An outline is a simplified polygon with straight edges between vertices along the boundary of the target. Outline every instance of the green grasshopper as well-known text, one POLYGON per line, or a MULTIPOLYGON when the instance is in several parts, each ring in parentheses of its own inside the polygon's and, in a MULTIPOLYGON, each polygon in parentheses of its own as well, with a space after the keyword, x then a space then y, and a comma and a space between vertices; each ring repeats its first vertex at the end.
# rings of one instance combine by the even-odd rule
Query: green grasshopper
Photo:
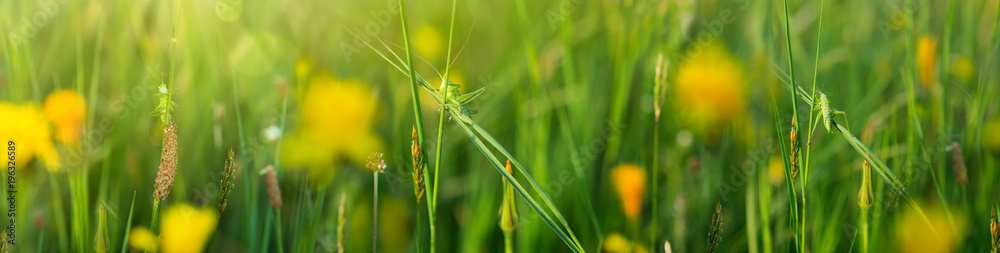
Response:
POLYGON ((153 116, 158 116, 164 125, 168 124, 170 120, 170 116, 177 105, 171 99, 173 92, 169 91, 165 84, 161 83, 158 87, 158 93, 154 95, 159 98, 158 106, 148 115, 153 116))
POLYGON ((438 92, 444 102, 441 106, 460 110, 461 114, 467 117, 477 113, 477 110, 467 108, 468 103, 481 95, 485 92, 485 86, 474 91, 464 94, 459 94, 459 89, 460 85, 452 83, 451 81, 444 81, 441 88, 437 89, 438 92))
POLYGON ((822 115, 818 115, 816 121, 818 122, 820 116, 822 116, 823 120, 823 124, 829 134, 831 132, 832 124, 832 117, 837 114, 841 114, 843 115, 848 128, 849 130, 849 123, 846 114, 846 112, 832 108, 830 104, 829 100, 825 94, 818 90, 816 91, 820 95, 815 97, 814 96, 812 105, 814 111, 820 111, 822 115))

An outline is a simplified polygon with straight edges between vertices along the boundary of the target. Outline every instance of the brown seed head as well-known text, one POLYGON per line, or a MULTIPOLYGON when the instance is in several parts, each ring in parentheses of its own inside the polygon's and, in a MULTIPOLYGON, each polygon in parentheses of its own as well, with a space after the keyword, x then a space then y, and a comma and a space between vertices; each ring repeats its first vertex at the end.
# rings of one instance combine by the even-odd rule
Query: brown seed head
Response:
POLYGON ((270 203, 273 208, 278 209, 282 206, 283 203, 276 173, 272 165, 268 165, 265 169, 270 203))
POLYGON ((174 182, 177 166, 177 140, 176 127, 173 121, 170 121, 164 130, 163 143, 161 154, 161 160, 155 182, 155 186, 154 197, 156 201, 161 201, 167 197, 174 182))

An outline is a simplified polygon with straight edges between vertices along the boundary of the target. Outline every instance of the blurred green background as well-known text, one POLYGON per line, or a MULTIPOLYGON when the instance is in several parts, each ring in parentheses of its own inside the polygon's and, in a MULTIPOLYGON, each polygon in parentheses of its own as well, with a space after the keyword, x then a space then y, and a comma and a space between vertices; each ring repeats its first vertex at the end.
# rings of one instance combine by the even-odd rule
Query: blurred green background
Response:
MULTIPOLYGON (((336 251, 340 224, 346 253, 368 251, 372 245, 372 179, 363 163, 370 152, 383 152, 388 168, 379 178, 377 249, 381 252, 428 251, 427 198, 415 203, 410 148, 414 120, 409 79, 363 43, 371 43, 383 52, 405 53, 398 1, 304 1, 0 0, 0 138, 17 141, 16 194, 16 237, 15 252, 91 251, 95 246, 99 205, 108 208, 109 250, 120 251, 128 228, 129 212, 135 192, 133 227, 149 227, 163 127, 150 113, 158 104, 159 85, 173 81, 179 160, 176 182, 160 210, 211 210, 201 228, 180 226, 180 238, 203 243, 207 252, 277 251, 275 215, 270 206, 263 169, 271 164, 277 172, 284 205, 280 214, 285 251, 336 251), (221 176, 229 147, 236 153, 236 182, 225 211, 214 220, 221 176), (341 203, 345 218, 337 221, 341 203)), ((485 94, 469 103, 473 119, 512 153, 552 198, 587 251, 626 252, 663 252, 666 242, 674 253, 706 251, 716 203, 722 203, 719 252, 797 252, 779 140, 788 145, 792 93, 782 84, 789 65, 783 1, 718 0, 458 1, 455 14, 450 78, 464 93, 485 87, 485 94), (659 130, 655 126, 657 58, 662 56, 666 79, 659 130), (634 165, 642 172, 638 179, 616 176, 634 165), (625 212, 626 205, 639 205, 636 217, 625 212), (638 192, 637 200, 619 193, 638 192)), ((814 79, 833 107, 848 113, 835 116, 898 175, 939 233, 936 237, 908 205, 900 203, 881 180, 874 179, 875 203, 870 214, 872 252, 980 252, 993 250, 989 218, 998 201, 1000 138, 997 0, 945 1, 808 1, 792 0, 787 3, 795 80, 809 91, 814 79)), ((441 162, 435 245, 440 252, 503 252, 503 233, 497 224, 503 189, 501 177, 452 119, 445 119, 441 161, 435 159, 439 107, 426 90, 420 90, 429 166, 441 162)), ((863 160, 841 136, 818 127, 812 137, 804 241, 810 252, 860 251, 858 194, 863 160)), ((447 65, 451 1, 404 1, 416 70, 435 88, 447 65)), ((518 201, 521 217, 514 241, 516 252, 569 252, 567 247, 526 203, 518 201)), ((810 113, 800 100, 799 115, 810 113)), ((170 234, 166 225, 153 233, 170 234)))

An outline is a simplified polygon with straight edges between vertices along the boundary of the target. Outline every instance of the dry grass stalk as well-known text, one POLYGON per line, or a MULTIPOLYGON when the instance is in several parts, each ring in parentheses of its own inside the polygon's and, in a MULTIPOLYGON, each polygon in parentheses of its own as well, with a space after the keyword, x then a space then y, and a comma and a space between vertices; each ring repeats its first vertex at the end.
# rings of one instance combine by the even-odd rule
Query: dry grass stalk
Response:
POLYGON ((163 143, 161 154, 161 160, 155 182, 155 186, 154 197, 156 201, 161 201, 167 197, 174 182, 177 166, 177 136, 175 123, 171 120, 164 130, 163 143))

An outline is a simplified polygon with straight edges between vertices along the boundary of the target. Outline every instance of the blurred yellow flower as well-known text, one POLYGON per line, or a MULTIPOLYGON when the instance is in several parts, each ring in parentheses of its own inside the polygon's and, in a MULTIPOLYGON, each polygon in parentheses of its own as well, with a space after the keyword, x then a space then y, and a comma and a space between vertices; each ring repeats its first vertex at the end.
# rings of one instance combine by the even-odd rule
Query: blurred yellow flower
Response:
POLYGON ((954 223, 950 223, 947 215, 940 207, 933 205, 921 205, 924 209, 926 216, 938 234, 936 235, 918 214, 909 209, 905 211, 896 223, 896 240, 898 252, 955 252, 959 244, 965 236, 966 227, 965 222, 967 219, 963 217, 962 212, 952 212, 954 223))
POLYGON ((43 103, 43 108, 45 113, 55 126, 56 130, 56 139, 60 142, 66 145, 73 145, 77 143, 81 134, 87 106, 81 95, 74 91, 70 90, 60 90, 49 95, 43 103))
POLYGON ((918 69, 922 83, 925 88, 929 88, 933 82, 936 60, 935 49, 936 51, 936 40, 929 36, 922 36, 917 43, 917 59, 918 69))
POLYGON ((131 232, 129 234, 129 245, 138 250, 143 251, 153 251, 155 248, 155 243, 156 239, 154 234, 147 228, 142 226, 131 228, 131 232))
POLYGON ((950 70, 950 74, 957 79, 958 79, 959 83, 964 85, 970 83, 974 80, 975 76, 975 65, 973 61, 967 57, 963 56, 958 56, 952 64, 950 70))
POLYGON ((676 81, 675 103, 678 109, 678 116, 687 126, 704 135, 730 122, 736 117, 744 113, 746 105, 744 95, 745 82, 743 68, 739 62, 731 57, 722 47, 714 44, 690 50, 686 55, 690 56, 686 61, 682 61, 676 81))
POLYGON ((781 156, 770 156, 768 164, 768 177, 771 183, 775 185, 778 185, 784 182, 785 178, 784 162, 781 156))
POLYGON ((412 43, 417 54, 430 62, 435 63, 437 59, 440 59, 444 47, 444 43, 440 31, 436 28, 428 24, 422 24, 414 31, 412 43))
POLYGON ((605 252, 612 253, 625 253, 629 252, 640 253, 644 253, 648 252, 644 245, 636 242, 631 242, 626 238, 622 235, 618 233, 612 233, 604 238, 603 248, 605 252))
POLYGON ((996 152, 1000 151, 1000 117, 993 117, 993 118, 985 122, 982 127, 982 144, 985 149, 991 151, 996 152))
POLYGON ((300 104, 300 114, 297 131, 289 135, 285 141, 282 157, 290 169, 307 169, 314 181, 326 182, 332 179, 340 165, 346 161, 358 165, 363 165, 368 154, 380 150, 384 150, 382 140, 371 130, 375 117, 375 113, 378 105, 373 93, 367 85, 355 80, 340 80, 328 75, 320 75, 313 78, 310 82, 300 104))
POLYGON ((201 252, 208 241, 216 229, 218 214, 217 210, 208 208, 198 208, 186 203, 180 203, 171 206, 165 210, 162 219, 160 231, 161 237, 160 246, 164 253, 185 252, 201 252))
POLYGON ((645 172, 640 168, 633 164, 624 164, 616 167, 611 171, 611 175, 613 183, 622 202, 622 206, 625 214, 629 219, 637 219, 640 212, 642 203, 645 185, 645 172))
POLYGON ((308 58, 303 57, 299 59, 295 66, 294 71, 296 77, 301 79, 306 77, 311 72, 312 68, 312 61, 308 58))
POLYGON ((36 155, 42 161, 50 172, 58 171, 60 166, 59 155, 52 141, 51 133, 51 129, 48 122, 45 117, 35 104, 29 103, 22 105, 18 105, 4 101, 0 101, 0 123, 0 140, 5 142, 14 141, 16 149, 16 160, 17 168, 24 168, 36 155))

